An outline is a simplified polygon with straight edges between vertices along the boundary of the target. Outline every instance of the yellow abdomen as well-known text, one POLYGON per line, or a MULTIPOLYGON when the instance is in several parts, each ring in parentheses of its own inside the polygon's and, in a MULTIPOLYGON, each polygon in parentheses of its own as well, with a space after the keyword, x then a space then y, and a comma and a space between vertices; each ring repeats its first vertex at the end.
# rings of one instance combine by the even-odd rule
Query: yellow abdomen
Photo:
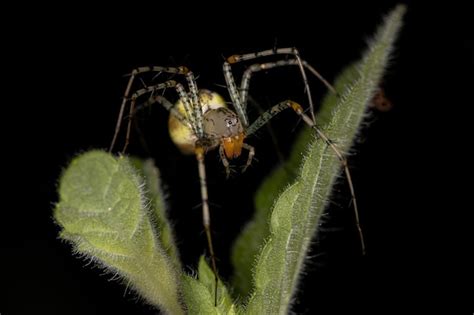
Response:
MULTIPOLYGON (((169 119, 169 129, 170 137, 183 154, 194 154, 195 143, 198 138, 188 126, 182 124, 177 118, 170 114, 169 119)), ((223 98, 217 93, 206 90, 199 90, 199 97, 203 115, 209 110, 223 107, 228 108, 223 98)), ((190 123, 192 126, 193 122, 191 118, 187 116, 182 100, 178 100, 174 106, 190 123)), ((199 106, 199 104, 192 104, 192 106, 199 106)))

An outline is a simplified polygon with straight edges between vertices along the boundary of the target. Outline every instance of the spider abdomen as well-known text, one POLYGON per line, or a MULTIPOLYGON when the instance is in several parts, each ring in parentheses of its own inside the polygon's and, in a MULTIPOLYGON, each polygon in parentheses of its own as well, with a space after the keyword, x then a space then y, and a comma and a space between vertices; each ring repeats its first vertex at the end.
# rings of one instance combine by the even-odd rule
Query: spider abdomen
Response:
MULTIPOLYGON (((185 125, 178 120, 175 116, 171 114, 168 122, 170 137, 183 154, 194 154, 195 144, 198 139, 198 135, 187 125, 185 125)), ((199 91, 199 104, 192 104, 192 106, 201 106, 204 120, 207 112, 220 108, 226 108, 227 106, 223 98, 217 93, 204 89, 199 91)), ((174 106, 178 111, 191 125, 194 123, 192 117, 189 118, 181 99, 176 102, 174 106)), ((212 148, 218 145, 217 144, 216 144, 211 147, 212 148)))

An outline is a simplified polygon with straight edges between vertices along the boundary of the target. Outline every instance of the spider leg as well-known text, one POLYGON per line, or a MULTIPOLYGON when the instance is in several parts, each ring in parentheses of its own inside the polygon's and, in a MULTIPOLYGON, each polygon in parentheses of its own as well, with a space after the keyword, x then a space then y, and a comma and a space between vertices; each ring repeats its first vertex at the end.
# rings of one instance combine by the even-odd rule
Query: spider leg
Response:
POLYGON ((120 130, 124 112, 127 101, 134 81, 137 76, 143 73, 152 72, 164 72, 174 74, 185 74, 190 71, 185 67, 176 67, 178 68, 170 67, 151 66, 149 67, 140 67, 135 69, 130 73, 130 77, 127 85, 125 90, 116 125, 113 137, 108 151, 110 152, 113 150, 118 134, 120 130))
MULTIPOLYGON (((301 58, 298 49, 292 47, 290 48, 278 48, 252 53, 237 55, 233 55, 228 58, 226 62, 230 64, 234 64, 238 62, 250 60, 259 58, 269 56, 284 54, 289 55, 293 55, 297 61, 301 73, 305 88, 305 92, 307 95, 313 121, 315 121, 313 99, 312 101, 312 96, 302 59, 301 58)), ((242 97, 239 105, 242 106, 242 97)))
MULTIPOLYGON (((136 104, 136 101, 139 97, 148 93, 152 93, 151 94, 150 100, 156 99, 151 103, 156 102, 160 102, 161 98, 154 98, 153 95, 156 91, 161 90, 168 88, 175 87, 176 90, 183 104, 186 114, 188 121, 186 124, 192 129, 194 133, 198 133, 198 129, 194 123, 195 119, 194 110, 188 97, 188 95, 182 85, 173 80, 169 80, 169 81, 151 86, 146 87, 136 91, 130 98, 130 104, 128 121, 125 142, 124 146, 122 150, 122 154, 125 153, 127 147, 129 143, 131 128, 131 121, 133 117, 136 112, 135 108, 136 104)), ((167 101, 163 105, 177 117, 180 121, 184 120, 176 113, 180 113, 176 109, 172 110, 173 106, 168 106, 165 104, 171 104, 167 101)))
MULTIPOLYGON (((159 103, 181 122, 182 124, 187 126, 192 130, 192 126, 189 120, 188 120, 174 107, 175 106, 162 95, 156 95, 150 97, 146 102, 136 105, 136 97, 132 97, 130 107, 130 113, 128 119, 127 130, 124 147, 123 146, 122 154, 124 154, 128 146, 130 138, 131 128, 131 123, 134 117, 138 111, 142 109, 152 105, 155 103, 159 103)), ((135 93, 140 94, 141 90, 140 90, 135 93)))
POLYGON ((224 165, 226 172, 226 178, 229 178, 230 174, 230 165, 228 160, 225 154, 224 150, 224 146, 222 145, 223 144, 219 145, 219 154, 223 165, 224 165))
POLYGON ((181 84, 177 84, 176 89, 180 99, 182 101, 184 109, 185 109, 186 117, 191 123, 192 129, 194 134, 198 133, 197 132, 194 121, 195 121, 194 116, 193 106, 185 89, 181 84))
MULTIPOLYGON (((250 84, 250 80, 252 75, 263 70, 267 70, 279 67, 288 66, 292 66, 294 65, 299 66, 299 63, 297 59, 292 59, 286 60, 287 59, 274 62, 270 62, 258 64, 258 63, 252 65, 247 68, 244 73, 242 77, 241 85, 240 89, 242 106, 245 111, 247 107, 248 93, 250 84)), ((335 89, 318 71, 307 62, 305 60, 301 60, 303 66, 307 69, 314 75, 333 93, 337 94, 335 89)))
POLYGON ((198 90, 196 80, 192 72, 187 72, 186 76, 192 100, 192 110, 193 118, 195 129, 195 134, 199 137, 197 138, 202 138, 204 134, 203 127, 203 110, 200 98, 198 94, 198 90))
MULTIPOLYGON (((136 106, 136 101, 139 97, 148 93, 151 93, 151 96, 149 100, 153 100, 150 104, 149 102, 145 103, 148 107, 152 103, 157 102, 162 103, 165 107, 168 110, 179 119, 183 122, 182 116, 176 109, 172 109, 173 105, 162 96, 152 96, 156 91, 163 90, 168 88, 175 87, 179 95, 183 94, 184 89, 181 84, 177 83, 173 80, 169 80, 169 81, 144 88, 136 91, 130 98, 130 103, 128 121, 125 142, 124 146, 122 150, 122 154, 124 154, 128 146, 130 137, 131 129, 131 123, 134 116, 136 112, 135 108, 136 106)), ((190 117, 191 108, 187 99, 182 99, 187 116, 190 117)), ((185 123, 192 128, 192 123, 185 123)), ((184 92, 185 97, 187 97, 186 93, 184 92)))
POLYGON ((124 146, 122 150, 122 154, 124 154, 128 146, 130 137, 132 120, 133 116, 135 112, 135 107, 137 98, 147 93, 154 93, 155 91, 162 90, 167 88, 176 86, 176 82, 174 80, 170 80, 153 86, 149 86, 139 90, 132 94, 130 103, 128 120, 126 132, 125 142, 124 146))
POLYGON ((225 61, 223 65, 223 70, 227 86, 233 105, 240 120, 245 129, 249 124, 248 118, 245 111, 244 107, 242 103, 242 99, 239 92, 232 73, 230 63, 225 61))
MULTIPOLYGON (((267 125, 266 123, 266 128, 271 138, 273 146, 277 156, 280 163, 280 164, 285 165, 284 163, 283 163, 285 159, 281 150, 279 146, 278 141, 273 128, 271 125, 271 121, 269 121, 267 125)), ((250 96, 248 98, 248 103, 253 106, 254 106, 257 111, 259 116, 263 114, 265 111, 259 103, 254 99, 250 96)), ((285 167, 286 171, 288 171, 289 170, 285 167)))
POLYGON ((362 252, 364 255, 366 251, 364 237, 360 224, 358 207, 351 175, 349 169, 347 160, 331 139, 328 138, 324 133, 314 122, 310 117, 303 112, 303 108, 298 103, 288 100, 283 102, 282 102, 275 105, 264 113, 258 118, 254 122, 247 130, 247 136, 252 134, 265 124, 271 119, 284 110, 290 108, 298 115, 299 115, 307 125, 315 130, 317 134, 334 152, 341 163, 344 170, 351 195, 351 198, 354 210, 355 221, 360 239, 362 252))
POLYGON ((175 106, 168 100, 163 96, 161 95, 155 95, 151 97, 146 101, 136 106, 135 110, 132 115, 132 117, 140 110, 152 105, 155 103, 157 103, 161 104, 164 108, 170 112, 170 114, 177 118, 182 124, 187 126, 190 129, 192 129, 191 122, 177 110, 175 106))
POLYGON ((246 136, 250 136, 272 119, 274 117, 282 111, 291 107, 288 105, 290 101, 283 101, 285 102, 280 102, 261 114, 247 129, 246 132, 246 136))
POLYGON ((243 143, 243 148, 247 149, 249 152, 247 160, 246 165, 243 167, 242 172, 245 172, 247 169, 251 164, 254 156, 255 155, 255 151, 254 147, 246 143, 243 143))
POLYGON ((195 153, 198 164, 199 177, 200 181, 202 204, 203 226, 204 226, 211 258, 211 262, 213 271, 215 278, 215 306, 217 306, 217 293, 218 281, 216 261, 213 246, 211 232, 210 213, 209 209, 208 194, 206 178, 205 163, 204 161, 205 147, 197 143, 195 149, 195 153))

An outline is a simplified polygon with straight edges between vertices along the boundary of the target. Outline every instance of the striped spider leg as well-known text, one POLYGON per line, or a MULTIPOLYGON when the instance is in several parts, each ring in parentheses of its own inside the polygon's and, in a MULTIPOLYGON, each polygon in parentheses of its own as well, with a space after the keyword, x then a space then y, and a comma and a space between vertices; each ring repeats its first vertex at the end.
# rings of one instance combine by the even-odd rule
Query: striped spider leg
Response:
POLYGON ((344 155, 331 139, 328 138, 316 123, 314 114, 312 97, 305 71, 307 69, 314 75, 331 91, 337 95, 337 91, 310 65, 306 61, 302 60, 296 48, 279 48, 257 52, 239 55, 233 55, 227 58, 223 65, 223 69, 228 89, 235 109, 240 118, 245 130, 245 135, 248 136, 254 133, 276 115, 285 109, 290 108, 310 127, 315 130, 317 136, 323 140, 333 151, 340 161, 343 168, 351 195, 351 199, 354 210, 354 217, 360 240, 362 254, 365 254, 365 243, 363 233, 360 224, 358 207, 351 175, 346 157, 344 155), (250 125, 249 124, 246 112, 250 80, 253 74, 263 70, 273 69, 279 67, 292 65, 298 66, 300 70, 308 99, 310 110, 311 118, 305 114, 302 107, 298 104, 289 100, 275 105, 261 115, 250 125), (252 60, 275 55, 290 55, 294 57, 293 59, 285 59, 274 62, 258 63, 253 64, 246 68, 241 80, 240 88, 237 87, 231 68, 231 64, 252 60))
MULTIPOLYGON (((121 126, 126 105, 134 82, 137 76, 141 74, 148 73, 154 73, 161 74, 159 73, 179 74, 183 75, 190 71, 185 67, 172 67, 148 66, 146 67, 139 67, 135 69, 130 73, 130 77, 124 93, 124 94, 117 121, 115 130, 114 135, 108 150, 110 152, 112 151, 115 145, 121 126)), ((142 89, 133 94, 131 98, 130 113, 132 114, 134 112, 134 108, 137 98, 147 92, 142 89)), ((130 131, 130 127, 131 123, 129 118, 129 124, 127 128, 127 135, 125 144, 122 150, 123 154, 127 148, 130 131)), ((149 92, 153 92, 155 90, 165 89, 167 86, 156 86, 149 92)), ((173 85, 170 82, 169 86, 173 85)))

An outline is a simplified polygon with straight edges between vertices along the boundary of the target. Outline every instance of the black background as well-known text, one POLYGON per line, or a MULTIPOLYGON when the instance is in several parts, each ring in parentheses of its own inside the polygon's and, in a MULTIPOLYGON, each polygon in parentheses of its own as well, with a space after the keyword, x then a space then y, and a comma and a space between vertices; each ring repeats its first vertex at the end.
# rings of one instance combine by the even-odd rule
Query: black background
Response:
MULTIPOLYGON (((109 280, 111 276, 71 255, 70 246, 57 240, 58 229, 52 219, 58 177, 70 159, 79 153, 94 148, 108 148, 126 81, 123 75, 138 65, 186 65, 199 75, 198 85, 228 95, 218 84, 225 84, 221 69, 223 56, 277 47, 298 47, 303 57, 331 81, 345 65, 357 59, 384 14, 395 6, 395 0, 353 5, 337 2, 322 4, 276 3, 260 8, 238 2, 207 7, 168 3, 162 7, 115 6, 105 10, 89 7, 33 7, 4 10, 14 18, 3 26, 4 75, 2 117, 2 150, 5 179, 2 189, 4 202, 1 213, 0 314, 25 314, 45 312, 51 314, 156 313, 151 307, 143 305, 120 284, 109 280)), ((335 197, 313 246, 293 309, 297 313, 333 314, 345 309, 350 311, 425 310, 443 307, 472 309, 472 271, 466 254, 473 251, 468 236, 472 228, 464 217, 471 208, 458 202, 463 196, 462 189, 470 186, 454 180, 453 173, 469 180, 468 140, 459 141, 468 134, 469 124, 460 123, 467 117, 472 98, 467 97, 472 84, 473 41, 465 8, 451 3, 440 9, 430 4, 406 2, 408 6, 405 24, 382 86, 395 107, 387 113, 375 113, 359 139, 350 162, 360 206, 362 225, 367 238, 368 256, 361 257, 351 211, 346 205, 347 199, 335 197), (454 195, 446 192, 448 188, 456 188, 454 195)), ((179 154, 170 141, 166 129, 167 112, 158 108, 140 120, 145 148, 135 133, 129 153, 154 158, 163 175, 170 210, 184 264, 191 269, 206 247, 200 219, 198 178, 194 159, 179 154)), ((228 258, 230 244, 252 213, 253 194, 266 174, 277 165, 279 160, 268 133, 264 131, 247 141, 256 147, 258 160, 245 174, 226 179, 215 151, 208 154, 207 163, 214 235, 221 273, 227 278, 231 273, 228 258)), ((261 75, 253 81, 253 95, 265 107, 287 98, 305 101, 297 70, 285 69, 261 75)), ((286 156, 300 122, 288 112, 273 123, 280 150, 286 156)), ((325 89, 313 80, 315 98, 321 98, 325 89)), ((335 189, 348 195, 342 181, 335 189)))

